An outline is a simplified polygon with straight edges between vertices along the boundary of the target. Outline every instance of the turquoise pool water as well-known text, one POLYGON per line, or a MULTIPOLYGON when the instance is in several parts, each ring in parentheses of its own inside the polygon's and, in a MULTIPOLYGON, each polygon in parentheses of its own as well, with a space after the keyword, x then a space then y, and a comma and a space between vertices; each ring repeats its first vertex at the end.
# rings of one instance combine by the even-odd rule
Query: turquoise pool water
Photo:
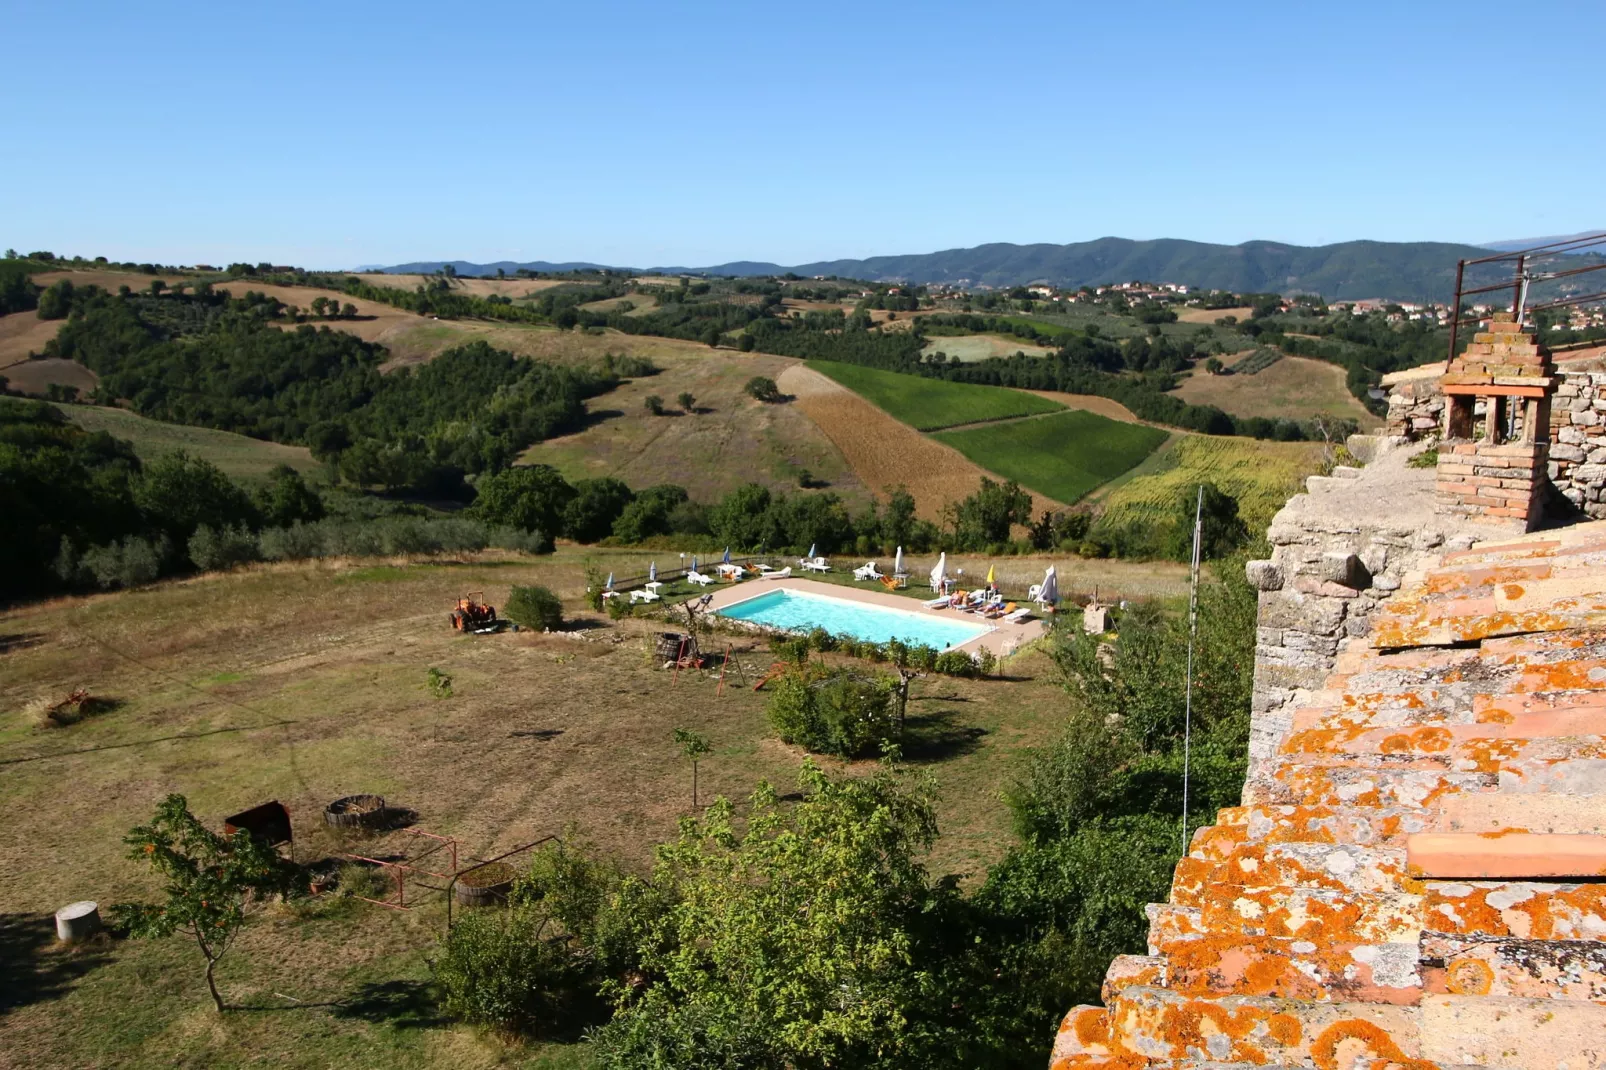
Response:
POLYGON ((882 643, 895 638, 912 645, 925 644, 941 650, 962 644, 993 629, 987 626, 956 620, 949 620, 858 602, 784 589, 776 589, 718 610, 717 615, 787 631, 808 631, 818 627, 832 633, 882 643))

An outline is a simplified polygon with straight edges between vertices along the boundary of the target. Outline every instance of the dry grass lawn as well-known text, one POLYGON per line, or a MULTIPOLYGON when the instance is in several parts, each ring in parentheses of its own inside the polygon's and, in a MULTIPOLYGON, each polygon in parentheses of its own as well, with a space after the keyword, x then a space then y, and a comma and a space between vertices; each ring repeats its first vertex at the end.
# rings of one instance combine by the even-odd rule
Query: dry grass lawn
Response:
MULTIPOLYGON (((825 376, 800 365, 788 367, 777 382, 783 392, 796 396, 796 403, 832 441, 864 485, 881 498, 901 483, 914 496, 919 517, 939 521, 943 505, 975 493, 982 477, 996 478, 951 448, 902 423, 868 401, 825 376)), ((1040 496, 1034 496, 1033 512, 1065 506, 1040 496)))
POLYGON ((28 360, 29 354, 43 351, 44 347, 56 334, 65 321, 59 320, 41 320, 33 310, 0 316, 0 373, 11 374, 4 369, 28 360))
MULTIPOLYGON (((1071 409, 1081 409, 1119 421, 1138 423, 1145 423, 1123 405, 1111 399, 1095 395, 1085 395, 1055 391, 1040 391, 1034 390, 1028 392, 1063 404, 1071 409)), ((1162 426, 1154 423, 1150 426, 1162 426)))
POLYGON ((802 470, 856 507, 869 503, 870 492, 824 432, 796 404, 763 404, 746 395, 742 387, 753 376, 779 377, 792 362, 785 358, 697 347, 655 356, 664 369, 659 375, 633 380, 589 403, 593 421, 584 431, 534 445, 520 458, 526 463, 551 463, 571 479, 614 476, 638 488, 666 482, 682 485, 697 499, 709 502, 751 481, 795 493, 802 470), (682 414, 676 397, 685 390, 697 397, 696 413, 682 414), (653 416, 644 406, 648 395, 663 397, 667 415, 653 416))
MULTIPOLYGON (((318 816, 330 799, 368 790, 416 813, 417 827, 457 838, 464 858, 487 856, 553 832, 588 841, 639 868, 689 808, 689 770, 669 738, 680 725, 708 735, 716 749, 700 766, 703 792, 743 796, 763 777, 790 791, 802 755, 772 738, 763 713, 764 696, 693 672, 674 681, 645 655, 646 622, 591 623, 580 638, 518 634, 458 638, 445 618, 454 596, 478 587, 500 605, 512 583, 549 584, 572 608, 582 594, 581 552, 567 549, 545 559, 483 558, 450 565, 362 563, 265 567, 118 594, 60 600, 0 614, 0 936, 7 985, 0 992, 0 1065, 25 1067, 270 1065, 303 1067, 584 1066, 579 1048, 514 1049, 432 1018, 423 985, 442 916, 437 899, 414 886, 411 915, 337 898, 270 911, 250 926, 219 972, 228 999, 278 1012, 211 1013, 192 949, 181 940, 100 943, 75 954, 50 949, 49 911, 83 897, 107 904, 155 893, 149 872, 126 858, 121 838, 166 793, 179 790, 207 823, 270 798, 290 807, 300 860, 402 851, 405 836, 349 840, 324 829, 318 816), (67 728, 38 729, 23 710, 31 701, 81 685, 122 705, 67 728), (435 698, 424 683, 431 666, 452 675, 452 696, 435 698)), ((997 796, 1024 748, 1051 739, 1064 703, 1043 656, 1026 652, 1009 663, 1007 680, 918 682, 908 759, 937 776, 943 833, 931 867, 973 875, 1009 843, 1007 812, 997 796)), ((596 551, 599 566, 624 574, 643 567, 642 555, 596 551)), ((750 640, 736 640, 737 657, 753 671, 772 659, 750 640)))
POLYGON ((974 362, 996 357, 1009 357, 1020 351, 1028 356, 1047 356, 1055 351, 1049 348, 1028 344, 1016 338, 987 334, 931 338, 921 352, 926 356, 939 351, 946 353, 950 359, 957 359, 963 362, 974 362))
POLYGON ((1347 391, 1344 369, 1332 364, 1303 357, 1284 356, 1274 364, 1252 375, 1208 375, 1199 367, 1183 381, 1174 394, 1193 404, 1217 406, 1229 414, 1240 417, 1262 416, 1300 421, 1321 414, 1354 417, 1364 430, 1377 426, 1381 422, 1347 391))
POLYGON ((1212 309, 1194 308, 1178 309, 1178 322, 1196 324, 1214 324, 1216 320, 1226 316, 1235 316, 1240 322, 1248 319, 1253 312, 1253 307, 1236 307, 1221 309, 1212 309))
MULTIPOLYGON (((515 299, 563 284, 567 280, 553 279, 472 279, 464 278, 453 281, 453 288, 474 296, 504 296, 515 299)), ((435 282, 434 277, 421 275, 374 273, 361 273, 354 276, 373 285, 411 290, 420 285, 435 282)))
POLYGON ((51 359, 25 360, 0 369, 0 376, 6 377, 8 390, 29 395, 44 396, 49 385, 56 384, 78 388, 81 394, 86 396, 92 392, 98 383, 97 375, 86 367, 74 361, 53 358, 51 359))

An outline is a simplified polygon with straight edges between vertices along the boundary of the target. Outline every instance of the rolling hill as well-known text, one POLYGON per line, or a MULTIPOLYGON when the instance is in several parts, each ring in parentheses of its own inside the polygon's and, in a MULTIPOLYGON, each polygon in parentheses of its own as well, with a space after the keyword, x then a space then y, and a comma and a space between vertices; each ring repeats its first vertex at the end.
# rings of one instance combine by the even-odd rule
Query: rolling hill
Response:
MULTIPOLYGON (((618 270, 741 276, 793 273, 804 276, 829 275, 871 280, 1004 287, 1040 281, 1068 288, 1137 279, 1243 292, 1313 292, 1332 300, 1389 297, 1405 300, 1449 300, 1457 260, 1488 256, 1489 248, 1454 243, 1353 241, 1314 247, 1264 241, 1224 245, 1173 239, 1138 241, 1107 236, 1093 241, 1061 245, 997 243, 930 253, 823 261, 787 266, 767 262, 739 261, 699 268, 663 267, 618 270)), ((425 261, 385 268, 388 273, 429 273, 449 264, 461 275, 492 274, 497 270, 557 271, 600 268, 597 264, 544 262, 479 264, 463 261, 425 261)))

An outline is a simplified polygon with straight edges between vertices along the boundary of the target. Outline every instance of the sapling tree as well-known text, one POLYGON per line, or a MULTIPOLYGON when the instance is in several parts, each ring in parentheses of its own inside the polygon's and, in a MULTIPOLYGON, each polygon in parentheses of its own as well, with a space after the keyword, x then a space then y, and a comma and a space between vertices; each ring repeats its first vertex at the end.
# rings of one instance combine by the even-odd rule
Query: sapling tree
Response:
POLYGON ((185 796, 174 793, 159 802, 151 823, 133 828, 124 838, 131 860, 147 862, 164 879, 165 900, 159 903, 118 904, 113 912, 134 938, 154 938, 182 934, 194 940, 204 959, 206 982, 217 1012, 227 1009, 216 983, 215 968, 243 927, 249 906, 275 895, 290 895, 300 891, 296 866, 284 860, 269 846, 242 829, 227 837, 208 829, 189 810, 185 796))
POLYGON ((700 758, 712 752, 711 743, 703 736, 684 728, 676 727, 673 732, 673 741, 680 746, 683 756, 691 761, 693 774, 693 808, 698 806, 698 768, 700 758))

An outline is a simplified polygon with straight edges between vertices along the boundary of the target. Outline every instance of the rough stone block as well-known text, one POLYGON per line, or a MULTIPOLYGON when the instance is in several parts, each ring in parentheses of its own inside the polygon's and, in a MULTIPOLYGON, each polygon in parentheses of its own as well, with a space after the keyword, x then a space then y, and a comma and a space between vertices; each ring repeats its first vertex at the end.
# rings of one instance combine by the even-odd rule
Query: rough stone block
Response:
POLYGON ((1281 568, 1269 560, 1256 560, 1246 563, 1246 576, 1250 584, 1263 591, 1278 591, 1284 586, 1284 576, 1281 568))

